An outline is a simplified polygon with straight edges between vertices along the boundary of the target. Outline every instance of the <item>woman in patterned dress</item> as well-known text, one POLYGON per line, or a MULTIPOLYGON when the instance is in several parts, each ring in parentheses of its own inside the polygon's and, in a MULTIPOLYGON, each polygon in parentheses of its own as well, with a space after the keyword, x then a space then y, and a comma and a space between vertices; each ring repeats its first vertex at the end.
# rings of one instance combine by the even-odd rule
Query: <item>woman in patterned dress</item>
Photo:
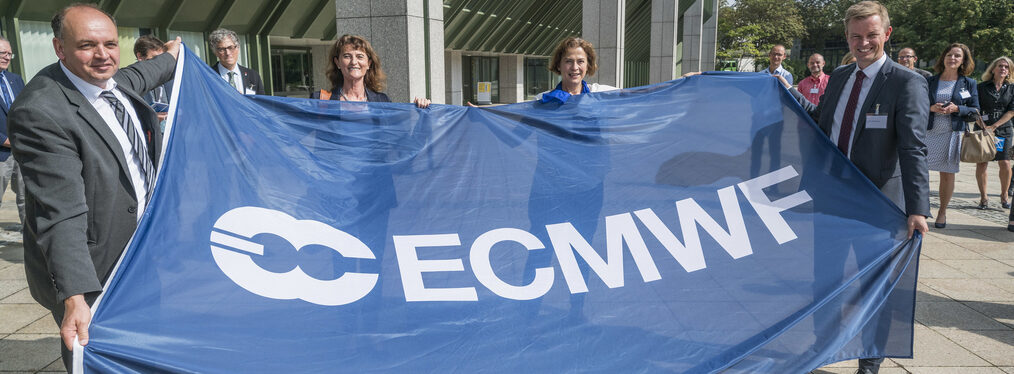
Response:
POLYGON ((941 53, 934 68, 937 74, 928 79, 929 90, 928 95, 931 103, 929 123, 925 141, 928 150, 927 161, 929 169, 940 173, 939 199, 940 205, 934 226, 943 229, 946 225, 946 210, 954 191, 955 175, 959 170, 962 131, 965 131, 966 122, 974 120, 979 107, 977 89, 975 80, 967 76, 973 72, 975 64, 970 51, 966 45, 959 43, 952 43, 941 53))

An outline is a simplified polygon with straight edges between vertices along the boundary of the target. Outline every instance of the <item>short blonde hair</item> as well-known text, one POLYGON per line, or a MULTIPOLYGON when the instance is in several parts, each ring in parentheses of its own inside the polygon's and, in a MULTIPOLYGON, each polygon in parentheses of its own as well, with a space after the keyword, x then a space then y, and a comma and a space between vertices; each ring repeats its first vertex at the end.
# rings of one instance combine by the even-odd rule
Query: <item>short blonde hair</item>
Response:
POLYGON ((555 49, 553 53, 549 70, 558 75, 563 75, 559 69, 559 65, 568 49, 575 48, 582 48, 586 54, 588 59, 587 64, 587 76, 593 76, 597 70, 597 57, 592 43, 577 37, 568 37, 561 41, 555 49))
POLYGON ((844 23, 847 33, 847 29, 850 21, 864 19, 876 15, 880 16, 883 28, 885 32, 890 26, 890 21, 887 8, 878 2, 874 1, 863 1, 849 7, 844 18, 844 23))
POLYGON ((981 77, 982 82, 993 81, 994 76, 992 72, 996 65, 1001 61, 1007 62, 1008 66, 1008 74, 1005 79, 1005 83, 1014 84, 1014 74, 1011 74, 1011 69, 1014 68, 1014 61, 1010 58, 1006 56, 1002 56, 993 60, 989 65, 986 70, 981 77))

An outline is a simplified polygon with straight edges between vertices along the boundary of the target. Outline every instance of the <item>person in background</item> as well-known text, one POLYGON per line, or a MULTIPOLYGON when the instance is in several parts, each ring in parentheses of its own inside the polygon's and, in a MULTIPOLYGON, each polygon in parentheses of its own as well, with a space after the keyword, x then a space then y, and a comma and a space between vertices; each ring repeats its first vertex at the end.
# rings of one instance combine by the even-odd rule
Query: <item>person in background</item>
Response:
POLYGON ((16 196, 16 204, 19 212, 20 224, 24 224, 25 214, 24 185, 19 167, 14 157, 11 157, 11 143, 8 137, 7 119, 9 110, 17 97, 25 86, 23 79, 18 75, 8 70, 14 55, 9 41, 0 35, 0 197, 5 192, 9 183, 16 196))
POLYGON ((933 75, 933 74, 925 70, 917 68, 915 65, 918 60, 915 51, 911 48, 906 47, 900 50, 897 58, 897 62, 902 65, 918 73, 927 79, 933 75))
MULTIPOLYGON (((168 105, 173 82, 174 81, 170 80, 164 84, 145 94, 144 97, 145 101, 155 110, 160 122, 160 127, 164 132, 165 121, 167 117, 168 105)), ((160 55, 166 51, 165 43, 159 39, 151 35, 143 35, 137 39, 134 45, 133 51, 138 61, 146 61, 160 55)))
POLYGON ((814 53, 809 57, 807 65, 810 75, 800 81, 798 85, 798 90, 811 102, 815 105, 819 104, 820 98, 824 93, 829 79, 829 75, 824 73, 823 69, 825 65, 824 57, 818 53, 814 53))
POLYGON ((219 28, 209 35, 209 43, 218 60, 216 64, 212 66, 219 75, 237 90, 240 94, 252 94, 263 95, 265 91, 261 78, 257 72, 238 64, 240 52, 239 41, 237 34, 231 30, 219 28))
POLYGON ((840 66, 851 64, 856 62, 856 59, 851 52, 847 52, 843 57, 839 65, 840 66))
POLYGON ((959 172, 962 134, 965 130, 966 122, 974 121, 979 108, 978 93, 975 80, 967 76, 973 72, 975 64, 969 48, 962 43, 952 43, 943 50, 934 67, 937 74, 928 79, 928 95, 931 112, 926 135, 927 161, 929 169, 940 173, 939 195, 940 204, 934 224, 935 228, 945 228, 947 208, 954 191, 955 174, 959 172))
MULTIPOLYGON (((1003 138, 1003 148, 997 154, 994 160, 998 162, 1001 185, 1001 207, 1005 209, 1012 208, 1006 192, 1009 188, 1012 174, 1012 148, 1011 143, 1014 136, 1014 126, 1011 121, 1014 116, 1014 78, 1011 74, 1011 68, 1014 64, 1010 58, 1003 56, 992 61, 981 77, 982 82, 977 85, 979 101, 983 120, 986 125, 986 131, 991 131, 999 138, 1003 138)), ((976 178, 980 196, 979 210, 988 208, 987 187, 987 178, 986 174, 988 163, 984 162, 976 164, 976 178)), ((977 124, 975 128, 980 129, 977 124)))
POLYGON ((570 96, 593 92, 616 90, 616 87, 595 83, 589 84, 585 81, 586 77, 594 75, 597 70, 597 55, 592 44, 586 40, 576 37, 568 37, 561 41, 554 50, 549 68, 551 72, 560 76, 561 81, 554 90, 543 92, 536 95, 535 100, 543 102, 557 101, 565 103, 570 96))
MULTIPOLYGON (((379 57, 367 40, 360 36, 346 34, 339 38, 332 46, 329 52, 330 62, 326 70, 326 75, 331 84, 331 90, 320 90, 311 94, 312 99, 369 102, 390 102, 389 97, 382 92, 385 87, 386 76, 383 71, 379 57)), ((430 103, 429 99, 416 97, 413 101, 418 108, 427 108, 430 103)))
POLYGON ((794 83, 793 75, 782 66, 782 62, 789 57, 784 46, 785 45, 777 44, 769 50, 769 58, 770 62, 768 68, 761 72, 771 75, 783 76, 790 84, 794 83))

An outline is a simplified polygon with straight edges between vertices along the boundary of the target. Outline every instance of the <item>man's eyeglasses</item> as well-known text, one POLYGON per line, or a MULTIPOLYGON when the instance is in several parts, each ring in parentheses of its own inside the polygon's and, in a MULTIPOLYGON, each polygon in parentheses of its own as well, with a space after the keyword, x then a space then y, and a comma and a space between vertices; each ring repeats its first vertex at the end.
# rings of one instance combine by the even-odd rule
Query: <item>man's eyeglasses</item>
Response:
POLYGON ((232 46, 224 47, 216 47, 216 51, 219 53, 230 52, 234 52, 238 49, 236 45, 230 45, 232 46))
POLYGON ((0 57, 5 58, 12 58, 14 57, 14 53, 10 52, 0 52, 0 57))
POLYGON ((916 58, 916 56, 899 56, 898 59, 911 59, 916 58))

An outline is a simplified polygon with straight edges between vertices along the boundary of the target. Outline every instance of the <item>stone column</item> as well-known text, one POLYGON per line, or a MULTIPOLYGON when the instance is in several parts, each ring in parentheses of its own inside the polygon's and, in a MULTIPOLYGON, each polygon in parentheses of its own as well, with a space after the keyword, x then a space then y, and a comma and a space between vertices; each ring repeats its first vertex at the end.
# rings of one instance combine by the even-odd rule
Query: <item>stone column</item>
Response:
POLYGON ((702 38, 700 64, 702 71, 710 71, 715 69, 716 65, 717 39, 717 33, 718 15, 719 7, 718 0, 701 0, 709 2, 711 13, 707 19, 703 20, 702 31, 702 38))
POLYGON ((685 12, 683 16, 683 40, 682 70, 681 74, 696 71, 701 71, 701 62, 702 30, 703 26, 702 22, 703 0, 687 0, 693 2, 685 12))
POLYGON ((649 83, 658 83, 678 78, 682 73, 676 71, 677 65, 676 55, 678 26, 677 24, 678 0, 651 0, 652 9, 651 14, 650 56, 649 83))
POLYGON ((582 0, 582 37, 594 45, 598 58, 598 70, 596 75, 585 78, 590 83, 595 82, 620 88, 623 88, 623 81, 625 17, 625 0, 582 0))
POLYGON ((409 102, 415 97, 428 97, 435 103, 445 103, 444 72, 443 9, 442 2, 434 0, 344 0, 336 2, 336 19, 337 35, 352 34, 360 35, 368 39, 380 57, 383 69, 387 76, 385 93, 395 102, 409 102))
POLYGON ((515 103, 525 101, 524 84, 524 55, 501 55, 499 59, 499 101, 502 103, 515 103))
POLYGON ((445 94, 446 104, 459 105, 464 105, 462 87, 463 82, 462 61, 462 55, 461 51, 445 51, 445 79, 446 77, 445 94))

